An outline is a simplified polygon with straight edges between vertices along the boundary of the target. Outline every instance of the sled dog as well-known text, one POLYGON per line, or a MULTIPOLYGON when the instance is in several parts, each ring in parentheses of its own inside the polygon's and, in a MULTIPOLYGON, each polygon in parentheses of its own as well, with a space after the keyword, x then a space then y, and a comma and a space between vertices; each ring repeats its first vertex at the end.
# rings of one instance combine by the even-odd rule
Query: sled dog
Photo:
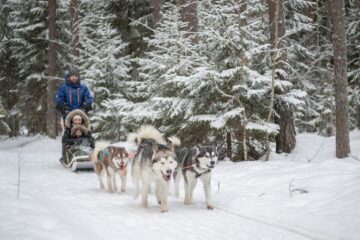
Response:
POLYGON ((217 161, 217 152, 215 147, 207 146, 197 146, 190 148, 184 148, 176 151, 178 166, 176 171, 174 174, 174 183, 175 197, 179 197, 179 182, 182 176, 184 177, 185 196, 184 203, 186 205, 190 205, 193 200, 193 192, 197 182, 198 177, 202 182, 204 186, 204 190, 207 210, 208 209, 212 210, 214 207, 212 203, 211 196, 210 180, 211 178, 211 171, 214 167, 217 161))
POLYGON ((97 142, 94 151, 90 157, 93 162, 94 162, 95 166, 95 171, 98 177, 100 185, 100 190, 105 188, 103 181, 103 176, 105 172, 107 176, 108 190, 110 192, 114 192, 117 190, 116 179, 116 173, 119 173, 121 180, 121 192, 125 192, 126 190, 127 166, 131 159, 130 160, 129 154, 125 148, 123 147, 112 146, 108 143, 102 142, 97 142))
POLYGON ((135 133, 130 134, 128 137, 128 141, 134 143, 138 146, 138 149, 131 166, 132 178, 135 187, 134 198, 135 199, 140 195, 140 182, 141 184, 142 206, 146 208, 148 207, 148 196, 151 183, 155 181, 155 192, 157 200, 160 205, 161 212, 165 212, 168 211, 167 201, 168 195, 168 185, 170 180, 177 165, 176 156, 174 150, 175 146, 180 146, 180 140, 176 137, 171 137, 165 140, 159 131, 152 126, 143 126, 135 133))

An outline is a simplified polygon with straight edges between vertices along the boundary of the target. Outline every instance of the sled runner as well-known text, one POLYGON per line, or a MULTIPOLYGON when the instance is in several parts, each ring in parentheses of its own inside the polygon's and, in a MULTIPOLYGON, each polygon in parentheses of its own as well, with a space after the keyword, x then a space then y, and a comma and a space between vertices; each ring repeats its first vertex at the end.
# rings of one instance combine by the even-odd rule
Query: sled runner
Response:
POLYGON ((94 169, 94 165, 89 159, 89 154, 92 153, 93 149, 92 149, 88 146, 86 144, 82 144, 80 145, 75 145, 67 146, 65 153, 63 164, 66 168, 70 168, 73 172, 80 170, 92 170, 94 169))

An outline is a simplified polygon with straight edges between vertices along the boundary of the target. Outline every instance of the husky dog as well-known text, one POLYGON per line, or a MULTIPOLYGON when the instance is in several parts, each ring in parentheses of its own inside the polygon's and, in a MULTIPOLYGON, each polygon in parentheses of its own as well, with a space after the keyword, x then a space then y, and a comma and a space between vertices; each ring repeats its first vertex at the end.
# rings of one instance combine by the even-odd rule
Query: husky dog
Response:
POLYGON ((175 197, 179 197, 179 182, 182 176, 184 176, 185 195, 185 199, 184 201, 185 205, 190 205, 193 200, 193 192, 197 182, 198 178, 203 182, 207 209, 212 210, 214 207, 212 203, 211 196, 210 182, 211 174, 211 169, 213 169, 217 161, 217 152, 215 147, 207 146, 196 146, 192 148, 184 148, 180 150, 176 151, 178 166, 177 170, 174 174, 174 181, 175 197))
POLYGON ((155 181, 156 189, 155 191, 157 200, 160 205, 161 212, 165 212, 168 211, 167 201, 168 195, 168 185, 174 171, 177 166, 176 156, 174 150, 175 146, 180 145, 180 140, 176 137, 167 138, 167 143, 158 130, 151 126, 144 126, 139 129, 137 133, 130 134, 127 141, 134 143, 139 147, 132 163, 132 179, 135 187, 134 198, 136 199, 140 193, 140 181, 141 183, 142 207, 148 207, 148 196, 151 183, 155 181))
POLYGON ((102 142, 97 142, 93 153, 89 158, 94 162, 95 166, 95 170, 99 180, 100 185, 100 189, 104 189, 103 176, 106 171, 107 176, 108 188, 108 192, 114 192, 117 190, 116 179, 116 173, 119 173, 121 180, 121 192, 125 192, 126 188, 127 166, 131 159, 130 160, 129 154, 124 147, 110 146, 110 144, 102 142))

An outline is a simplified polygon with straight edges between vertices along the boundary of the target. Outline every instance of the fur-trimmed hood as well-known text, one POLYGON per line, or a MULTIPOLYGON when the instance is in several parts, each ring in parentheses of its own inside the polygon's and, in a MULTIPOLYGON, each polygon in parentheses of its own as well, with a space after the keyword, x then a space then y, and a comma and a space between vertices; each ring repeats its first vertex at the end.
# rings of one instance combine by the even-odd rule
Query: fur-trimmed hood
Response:
POLYGON ((65 127, 70 128, 71 126, 71 122, 72 118, 76 115, 80 115, 83 120, 83 123, 86 128, 90 129, 90 121, 88 117, 83 111, 79 109, 75 109, 69 113, 68 114, 65 120, 65 127))
POLYGON ((89 133, 89 129, 87 128, 83 125, 76 125, 72 127, 71 130, 71 136, 75 136, 75 134, 76 130, 80 129, 81 130, 83 135, 87 135, 89 133))

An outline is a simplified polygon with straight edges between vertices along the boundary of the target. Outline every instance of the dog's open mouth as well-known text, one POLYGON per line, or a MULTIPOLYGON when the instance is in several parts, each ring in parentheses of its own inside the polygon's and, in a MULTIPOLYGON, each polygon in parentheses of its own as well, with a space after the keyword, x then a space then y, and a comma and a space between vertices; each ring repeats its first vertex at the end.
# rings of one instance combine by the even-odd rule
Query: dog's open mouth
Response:
POLYGON ((214 165, 207 165, 208 168, 211 169, 215 167, 214 165))
POLYGON ((164 172, 161 171, 163 179, 167 182, 169 182, 171 179, 171 174, 167 175, 162 173, 164 172))

